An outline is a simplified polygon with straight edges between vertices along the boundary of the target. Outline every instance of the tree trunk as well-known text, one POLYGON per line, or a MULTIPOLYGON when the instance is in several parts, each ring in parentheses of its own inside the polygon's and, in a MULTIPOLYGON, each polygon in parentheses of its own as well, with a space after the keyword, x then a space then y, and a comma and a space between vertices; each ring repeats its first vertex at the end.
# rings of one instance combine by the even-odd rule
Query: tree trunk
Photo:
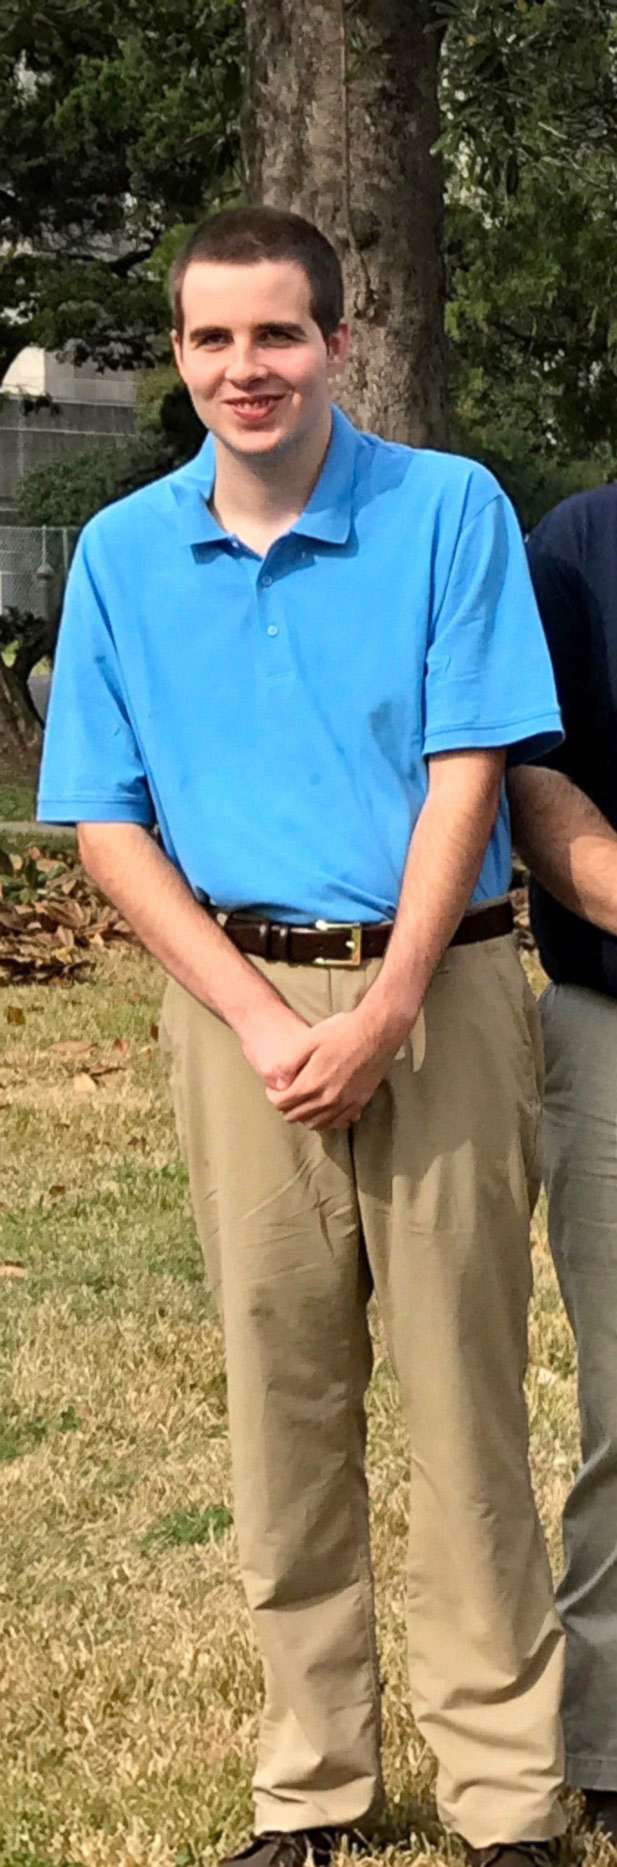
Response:
POLYGON ((444 279, 441 250, 443 197, 440 159, 432 152, 439 133, 437 90, 440 32, 431 22, 430 0, 247 0, 248 92, 243 131, 249 198, 304 213, 332 239, 343 261, 354 348, 340 402, 359 424, 396 441, 436 447, 447 445, 444 279))
POLYGON ((19 684, 0 656, 0 778, 34 777, 38 768, 42 738, 41 729, 33 712, 29 711, 24 703, 19 684))

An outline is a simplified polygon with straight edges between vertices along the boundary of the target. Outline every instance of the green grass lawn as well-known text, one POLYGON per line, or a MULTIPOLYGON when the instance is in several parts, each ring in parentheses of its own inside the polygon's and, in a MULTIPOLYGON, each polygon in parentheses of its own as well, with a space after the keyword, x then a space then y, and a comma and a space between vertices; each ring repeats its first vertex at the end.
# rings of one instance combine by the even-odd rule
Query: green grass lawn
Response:
MULTIPOLYGON (((0 996, 0 1098, 4 1140, 0 1214, 0 1475, 3 1531, 0 1558, 0 1757, 0 1867, 196 1867, 239 1839, 250 1822, 250 1778, 260 1690, 259 1668, 236 1569, 221 1339, 203 1278, 156 1040, 161 978, 151 961, 127 947, 103 952, 90 984, 5 990, 0 996)), ((377 1326, 376 1371, 370 1398, 370 1466, 376 1579, 384 1679, 385 1758, 390 1810, 382 1838, 389 1867, 460 1860, 437 1826, 431 1794, 432 1766, 413 1729, 408 1706, 403 1628, 407 1455, 395 1389, 377 1326)), ((554 1562, 559 1560, 559 1515, 577 1450, 574 1356, 539 1221, 530 1395, 535 1480, 554 1562)), ((615 1856, 575 1835, 569 1860, 607 1862, 615 1856)))
POLYGON ((32 821, 35 813, 35 788, 33 782, 22 780, 8 780, 0 778, 0 821, 32 821))

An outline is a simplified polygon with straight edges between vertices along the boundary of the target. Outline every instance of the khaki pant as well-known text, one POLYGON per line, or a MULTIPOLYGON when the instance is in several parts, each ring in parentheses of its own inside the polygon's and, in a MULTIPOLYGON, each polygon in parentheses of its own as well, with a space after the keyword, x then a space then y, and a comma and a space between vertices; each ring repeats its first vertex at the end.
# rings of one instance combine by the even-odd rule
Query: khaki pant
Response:
POLYGON ((567 1775, 573 1786, 617 1791, 617 1003, 599 993, 572 986, 551 986, 541 1001, 547 1064, 545 1143, 550 1242, 565 1304, 577 1341, 582 1451, 582 1463, 564 1513, 565 1573, 557 1596, 566 1634, 566 1679, 564 1705, 567 1775))
MULTIPOLYGON (((286 1122, 269 1103, 232 1032, 171 983, 163 1013, 180 1137, 187 1153, 196 1221, 225 1332, 236 1525, 242 1573, 265 1669, 266 1697, 255 1783, 257 1831, 362 1822, 381 1802, 380 1725, 367 1507, 364 1398, 372 1366, 366 1302, 375 1287, 409 1427, 412 1475, 408 1579, 408 1633, 412 1703, 419 1729, 438 1758, 438 1804, 443 1820, 476 1845, 556 1834, 563 1825, 556 1795, 563 1771, 559 1714, 563 1654, 545 1550, 530 1487, 523 1385, 530 1276, 529 1217, 536 1191, 539 1112, 536 1011, 510 939, 449 950, 431 986, 426 1005, 426 1056, 417 1069, 408 1043, 354 1128, 322 1136, 286 1122)), ((292 1006, 312 1022, 357 1003, 380 969, 375 961, 356 972, 257 962, 292 1006)))

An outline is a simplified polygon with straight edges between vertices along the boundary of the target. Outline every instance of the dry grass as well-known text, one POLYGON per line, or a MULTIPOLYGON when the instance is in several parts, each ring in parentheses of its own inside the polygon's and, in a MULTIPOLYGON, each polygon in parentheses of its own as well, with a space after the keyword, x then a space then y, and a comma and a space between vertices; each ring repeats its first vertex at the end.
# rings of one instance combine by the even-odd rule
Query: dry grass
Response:
MULTIPOLYGON (((202 1277, 154 1034, 161 980, 146 958, 126 951, 104 954, 90 986, 9 990, 0 1004, 0 1100, 4 1135, 0 1259, 23 1263, 27 1275, 2 1278, 2 1357, 0 1379, 0 1478, 4 1494, 0 1597, 3 1691, 0 1715, 0 1867, 188 1867, 237 1839, 250 1821, 250 1773, 260 1678, 235 1567, 221 1342, 202 1277), (90 1062, 110 1068, 86 1085, 85 1044, 90 1062), (7 1010, 25 1012, 25 1023, 6 1022, 7 1010)), ((386 1767, 391 1806, 379 1859, 393 1866, 458 1861, 457 1849, 440 1835, 431 1803, 431 1766, 413 1738, 408 1712, 403 1629, 403 1559, 407 1480, 405 1444, 393 1386, 378 1335, 376 1373, 371 1396, 371 1462, 374 1534, 385 1695, 386 1767)), ((574 1353, 542 1237, 540 1220, 530 1386, 535 1478, 553 1556, 558 1561, 559 1513, 576 1453, 574 1353)), ((617 1857, 577 1835, 570 1858, 601 1864, 617 1857)))

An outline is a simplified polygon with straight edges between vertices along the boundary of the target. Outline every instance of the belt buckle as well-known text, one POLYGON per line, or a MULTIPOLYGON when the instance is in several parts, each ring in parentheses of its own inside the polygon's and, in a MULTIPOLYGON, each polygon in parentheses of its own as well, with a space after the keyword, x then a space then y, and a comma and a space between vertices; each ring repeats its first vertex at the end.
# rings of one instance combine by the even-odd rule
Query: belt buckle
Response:
POLYGON ((346 942, 349 952, 349 957, 329 958, 318 956, 312 964, 340 968, 359 968, 362 962, 362 925, 358 923, 337 923, 329 922, 323 919, 318 919, 314 924, 319 931, 346 931, 349 936, 346 942))

